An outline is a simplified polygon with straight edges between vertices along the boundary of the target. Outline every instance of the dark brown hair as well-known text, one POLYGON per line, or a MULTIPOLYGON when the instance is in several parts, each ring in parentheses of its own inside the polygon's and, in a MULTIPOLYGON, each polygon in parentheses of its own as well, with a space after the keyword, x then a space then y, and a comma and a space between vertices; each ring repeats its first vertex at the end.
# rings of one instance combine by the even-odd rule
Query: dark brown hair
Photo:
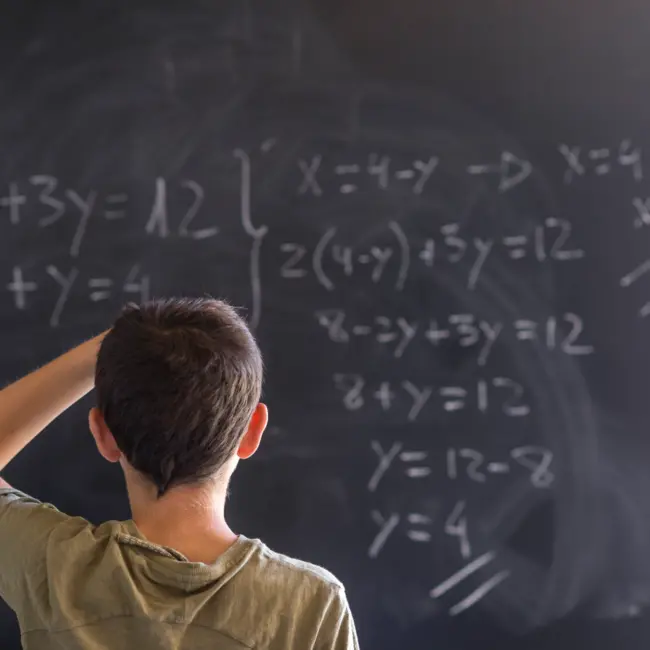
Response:
POLYGON ((260 350, 246 324, 233 308, 221 301, 206 299, 169 299, 126 307, 102 343, 97 362, 96 383, 98 406, 120 449, 130 464, 155 483, 160 497, 172 486, 198 482, 214 475, 235 452, 261 395, 263 368, 260 350))

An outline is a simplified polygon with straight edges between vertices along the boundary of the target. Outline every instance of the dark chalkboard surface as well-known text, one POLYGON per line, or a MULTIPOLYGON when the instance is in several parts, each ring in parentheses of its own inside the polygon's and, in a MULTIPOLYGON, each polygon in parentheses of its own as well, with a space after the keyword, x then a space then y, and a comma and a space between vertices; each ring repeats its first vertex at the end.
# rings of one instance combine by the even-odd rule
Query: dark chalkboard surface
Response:
MULTIPOLYGON (((236 475, 228 512, 237 528, 283 552, 326 565, 346 583, 364 648, 646 648, 650 640, 650 452, 646 428, 650 417, 650 136, 646 120, 650 104, 650 9, 633 2, 425 2, 421 0, 324 2, 23 2, 4 2, 0 30, 0 317, 2 379, 8 382, 106 325, 124 301, 173 294, 220 295, 245 308, 265 352, 272 423, 263 450, 236 475)), ((82 408, 75 408, 24 452, 6 472, 14 485, 93 521, 129 517, 120 475, 95 453, 82 408)), ((2 611, 2 648, 19 647, 18 633, 11 612, 2 611)))

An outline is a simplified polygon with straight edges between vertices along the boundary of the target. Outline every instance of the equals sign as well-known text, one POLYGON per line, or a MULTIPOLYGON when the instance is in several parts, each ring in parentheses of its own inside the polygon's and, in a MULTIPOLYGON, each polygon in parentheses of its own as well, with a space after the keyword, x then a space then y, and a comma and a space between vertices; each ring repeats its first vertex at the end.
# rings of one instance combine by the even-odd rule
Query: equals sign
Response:
MULTIPOLYGON (((428 452, 412 451, 405 451, 400 454, 400 460, 405 463, 412 463, 424 461, 428 456, 428 452)), ((432 474, 432 471, 430 467, 422 466, 416 466, 405 469, 405 473, 410 478, 419 479, 424 478, 432 474)))
POLYGON ((96 302, 109 298, 111 294, 110 289, 113 285, 112 279, 104 278, 95 278, 89 280, 88 287, 93 290, 90 296, 91 301, 96 302))
MULTIPOLYGON (((426 543, 431 541, 432 537, 430 533, 426 531, 412 529, 407 531, 407 535, 411 541, 418 543, 426 543)), ((408 523, 417 526, 430 526, 432 523, 432 519, 428 516, 417 513, 412 513, 407 516, 408 523)))
POLYGON ((506 463, 500 463, 494 462, 488 464, 487 469, 490 473, 495 474, 507 474, 510 470, 510 466, 506 463))
MULTIPOLYGON (((105 202, 110 206, 120 206, 125 204, 128 200, 128 194, 111 194, 106 197, 105 202)), ((107 209, 104 213, 105 218, 108 220, 112 220, 124 218, 127 215, 123 209, 107 209)))
POLYGON ((372 330, 370 326, 357 325, 352 328, 352 331, 353 335, 358 336, 366 336, 371 334, 372 330))
POLYGON ((526 255, 525 247, 528 241, 528 237, 524 236, 512 236, 503 238, 503 244, 510 249, 509 254, 512 259, 523 259, 526 255))

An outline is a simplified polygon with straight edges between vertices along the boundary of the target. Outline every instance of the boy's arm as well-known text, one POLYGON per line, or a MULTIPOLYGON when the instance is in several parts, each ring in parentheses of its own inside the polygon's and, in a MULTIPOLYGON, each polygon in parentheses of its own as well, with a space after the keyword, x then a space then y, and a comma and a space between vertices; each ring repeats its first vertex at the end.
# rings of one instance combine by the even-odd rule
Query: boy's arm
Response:
MULTIPOLYGON (((80 519, 67 516, 53 508, 15 490, 1 489, 11 487, 0 479, 0 597, 19 614, 34 610, 38 604, 34 599, 36 594, 42 594, 46 578, 45 560, 48 556, 48 549, 60 547, 62 538, 69 546, 69 540, 82 531, 87 523, 80 519)), ((65 410, 91 390, 93 386, 97 354, 102 336, 81 345, 15 383, 0 391, 0 470, 4 468, 27 444, 65 410)))
POLYGON ((17 454, 57 417, 90 391, 93 386, 97 355, 103 334, 66 353, 60 357, 0 391, 0 471, 4 468, 17 454))

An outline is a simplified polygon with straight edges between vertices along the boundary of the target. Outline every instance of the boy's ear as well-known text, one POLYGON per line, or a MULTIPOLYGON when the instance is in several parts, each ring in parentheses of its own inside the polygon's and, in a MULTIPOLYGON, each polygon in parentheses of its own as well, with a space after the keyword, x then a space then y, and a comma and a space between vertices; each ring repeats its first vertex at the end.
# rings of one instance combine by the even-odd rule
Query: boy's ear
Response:
POLYGON ((236 455, 241 459, 246 459, 252 456, 258 449, 263 434, 268 422, 268 410, 265 404, 261 403, 256 406, 250 421, 248 428, 241 441, 236 455))
POLYGON ((102 414, 98 408, 92 408, 89 414, 89 424, 90 430, 95 440, 98 449, 101 455, 107 460, 114 463, 119 461, 122 455, 112 434, 108 427, 102 414))

